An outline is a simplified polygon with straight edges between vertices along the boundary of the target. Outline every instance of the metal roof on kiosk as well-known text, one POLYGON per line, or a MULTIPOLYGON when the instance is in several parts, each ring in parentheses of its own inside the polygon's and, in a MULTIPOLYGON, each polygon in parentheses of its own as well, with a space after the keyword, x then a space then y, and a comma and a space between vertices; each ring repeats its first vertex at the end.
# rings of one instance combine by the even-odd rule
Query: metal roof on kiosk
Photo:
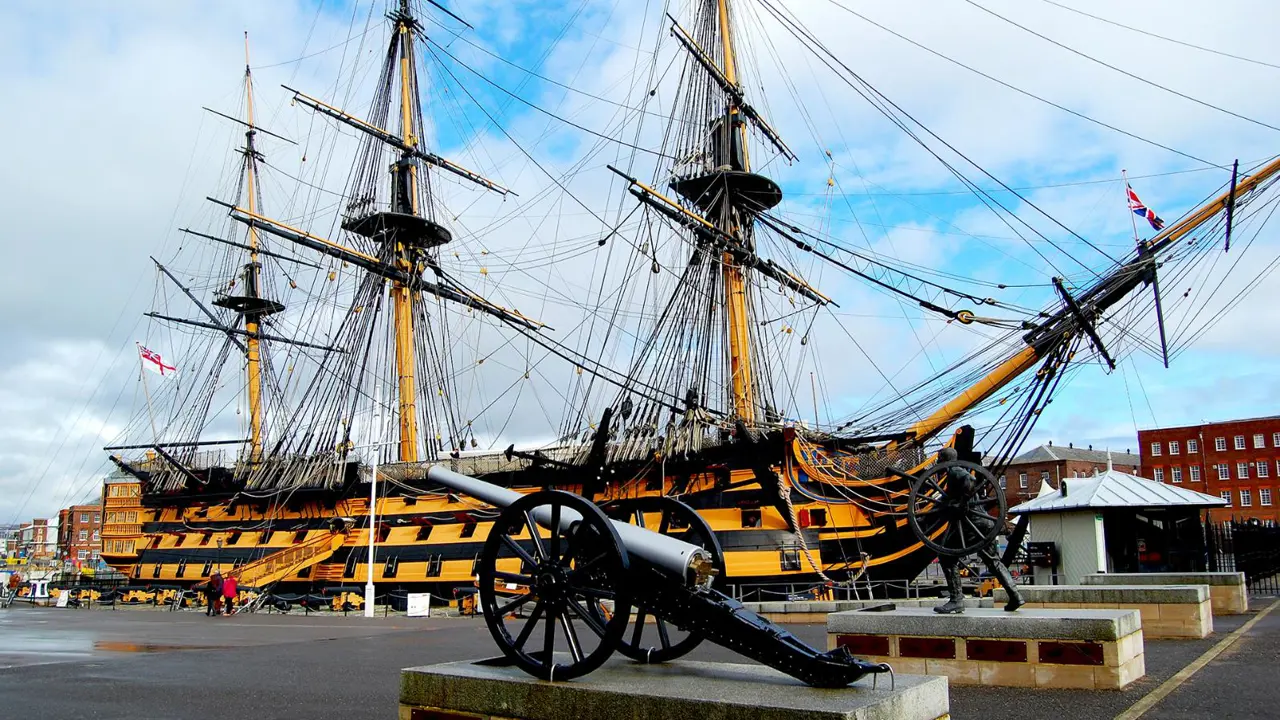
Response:
POLYGON ((1010 509, 1010 514, 1023 514, 1091 509, 1117 508, 1190 507, 1219 507, 1227 504, 1224 499, 1116 471, 1109 462, 1107 471, 1085 478, 1062 478, 1059 489, 1050 491, 1010 509))

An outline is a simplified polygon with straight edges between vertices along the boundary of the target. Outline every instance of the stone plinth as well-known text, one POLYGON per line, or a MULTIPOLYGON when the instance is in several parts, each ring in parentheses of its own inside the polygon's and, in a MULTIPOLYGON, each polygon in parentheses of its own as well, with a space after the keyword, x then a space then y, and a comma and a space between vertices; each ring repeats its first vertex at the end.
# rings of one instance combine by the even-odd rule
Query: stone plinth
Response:
MULTIPOLYGON (((1136 585, 1132 586, 1110 585, 1032 585, 1018 587, 1028 608, 1069 609, 1102 608, 1138 610, 1142 617, 1142 629, 1145 639, 1193 638, 1204 638, 1213 632, 1213 622, 1208 585, 1163 586, 1157 585, 1136 585)), ((1007 593, 1001 588, 993 592, 997 601, 1004 602, 1007 593)))
MULTIPOLYGON (((821 601, 752 602, 744 603, 745 607, 776 623, 825 623, 828 615, 835 612, 843 612, 892 604, 896 607, 932 607, 946 601, 944 598, 925 598, 821 601)), ((990 608, 994 606, 991 598, 969 598, 965 599, 966 607, 975 608, 983 607, 990 608)))
POLYGON ((574 681, 551 683, 535 679, 515 667, 458 662, 404 669, 401 676, 400 720, 590 720, 683 720, 700 719, 785 720, 941 720, 949 717, 948 688, 945 678, 897 675, 893 690, 888 675, 878 676, 875 690, 870 675, 844 690, 814 689, 770 668, 758 665, 679 661, 657 665, 641 665, 615 657, 599 669, 574 681))
POLYGON ((1248 594, 1244 573, 1236 572, 1199 572, 1195 573, 1099 573, 1086 575, 1081 578, 1081 584, 1089 585, 1208 585, 1213 614, 1218 615, 1244 614, 1248 612, 1248 594))
POLYGON ((844 645, 861 658, 891 664, 897 672, 946 676, 953 684, 1056 688, 1119 689, 1146 675, 1141 614, 1134 610, 1102 609, 1061 610, 1025 609, 1010 613, 995 609, 970 609, 959 615, 938 615, 928 608, 904 608, 889 612, 841 612, 828 616, 828 647, 844 645))

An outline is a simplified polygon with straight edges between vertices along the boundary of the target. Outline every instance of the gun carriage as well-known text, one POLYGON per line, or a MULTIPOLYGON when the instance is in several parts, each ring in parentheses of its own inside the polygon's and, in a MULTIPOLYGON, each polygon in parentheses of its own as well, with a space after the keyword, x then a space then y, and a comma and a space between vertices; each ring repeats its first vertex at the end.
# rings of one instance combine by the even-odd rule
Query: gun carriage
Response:
POLYGON ((431 481, 502 509, 480 553, 477 574, 482 608, 489 630, 508 660, 530 674, 545 680, 568 680, 593 671, 617 650, 640 663, 664 662, 681 657, 708 640, 819 688, 845 687, 866 675, 891 671, 888 665, 862 662, 842 647, 822 653, 713 587, 723 568, 723 553, 708 524, 690 506, 668 497, 618 501, 601 508, 573 493, 551 489, 523 495, 435 465, 427 473, 431 481))

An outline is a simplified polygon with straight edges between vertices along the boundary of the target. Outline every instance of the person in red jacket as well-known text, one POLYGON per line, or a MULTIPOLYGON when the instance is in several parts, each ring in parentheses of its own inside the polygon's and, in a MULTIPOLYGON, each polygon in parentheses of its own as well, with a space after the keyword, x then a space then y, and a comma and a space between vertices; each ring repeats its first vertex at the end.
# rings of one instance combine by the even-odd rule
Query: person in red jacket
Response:
POLYGON ((225 614, 229 616, 233 614, 235 610, 235 603, 238 592, 237 585, 237 580, 234 575, 229 574, 223 579, 221 588, 225 609, 225 614))

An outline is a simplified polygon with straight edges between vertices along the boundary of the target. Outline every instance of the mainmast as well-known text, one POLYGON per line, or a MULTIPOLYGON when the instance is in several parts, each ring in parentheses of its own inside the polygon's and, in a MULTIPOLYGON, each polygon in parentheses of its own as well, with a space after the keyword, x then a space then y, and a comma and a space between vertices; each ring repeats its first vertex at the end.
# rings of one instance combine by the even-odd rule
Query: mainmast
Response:
MULTIPOLYGON (((721 257, 724 284, 729 343, 729 354, 734 415, 750 425, 755 419, 755 397, 751 358, 752 326, 748 318, 746 287, 743 269, 727 250, 721 257)), ((729 157, 717 157, 715 166, 733 165, 736 160, 741 170, 750 173, 750 162, 746 147, 746 130, 735 96, 729 95, 725 123, 721 130, 725 142, 718 143, 720 147, 730 150, 729 157)), ((737 72, 729 10, 729 0, 717 0, 719 27, 723 51, 722 73, 729 84, 737 86, 737 72)), ((740 230, 735 212, 723 212, 712 220, 721 232, 733 237, 739 237, 740 230)))
MULTIPOLYGON (((414 27, 416 23, 411 15, 409 0, 401 0, 399 12, 395 18, 399 44, 401 139, 405 147, 401 152, 400 161, 393 167, 394 181, 392 207, 395 212, 415 217, 419 216, 417 197, 417 164, 412 152, 417 149, 418 139, 414 123, 413 100, 417 95, 416 69, 413 59, 414 27)), ((394 338, 399 410, 399 461, 416 462, 419 458, 418 431, 414 377, 415 357, 413 304, 410 288, 398 281, 393 281, 391 295, 393 306, 394 338)), ((422 269, 410 255, 409 245, 393 233, 386 236, 387 242, 394 243, 394 265, 412 277, 420 274, 422 269)))

